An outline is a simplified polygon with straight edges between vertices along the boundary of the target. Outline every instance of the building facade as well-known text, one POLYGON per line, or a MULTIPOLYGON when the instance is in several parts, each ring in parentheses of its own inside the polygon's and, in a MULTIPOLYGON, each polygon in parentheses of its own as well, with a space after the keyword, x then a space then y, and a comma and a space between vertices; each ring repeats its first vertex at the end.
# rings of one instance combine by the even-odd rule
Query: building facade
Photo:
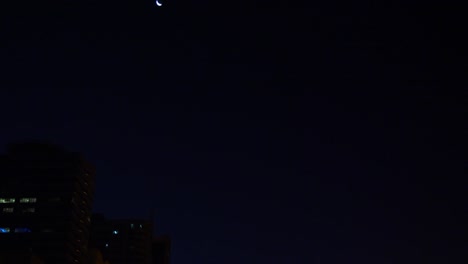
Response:
MULTIPOLYGON (((40 143, 21 143, 8 146, 6 155, 0 156, 0 258, 14 251, 28 252, 33 256, 40 258, 46 264, 77 264, 84 263, 87 253, 92 204, 94 189, 94 181, 95 169, 80 154, 67 151, 57 146, 40 143)), ((12 259, 11 256, 5 259, 12 259)))
POLYGON ((170 264, 170 263, 171 241, 169 236, 161 236, 153 239, 152 247, 153 263, 154 264, 170 264))
POLYGON ((93 215, 91 227, 90 248, 95 248, 102 252, 103 258, 113 264, 152 264, 152 226, 151 221, 138 219, 114 220, 109 220, 100 215, 93 215))

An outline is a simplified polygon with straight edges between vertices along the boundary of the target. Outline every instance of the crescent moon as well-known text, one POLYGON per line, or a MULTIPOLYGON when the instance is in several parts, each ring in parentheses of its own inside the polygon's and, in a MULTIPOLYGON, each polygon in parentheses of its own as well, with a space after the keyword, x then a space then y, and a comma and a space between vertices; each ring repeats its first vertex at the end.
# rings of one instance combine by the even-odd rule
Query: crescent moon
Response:
POLYGON ((159 0, 156 0, 156 5, 160 7, 161 5, 162 7, 162 3, 159 2, 159 0))

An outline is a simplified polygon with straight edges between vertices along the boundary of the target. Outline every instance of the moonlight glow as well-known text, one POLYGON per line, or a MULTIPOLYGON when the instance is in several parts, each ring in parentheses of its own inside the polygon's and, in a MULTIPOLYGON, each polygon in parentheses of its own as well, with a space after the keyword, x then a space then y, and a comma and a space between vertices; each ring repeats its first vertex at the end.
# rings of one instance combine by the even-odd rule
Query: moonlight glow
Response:
POLYGON ((161 5, 162 7, 162 3, 159 2, 159 0, 156 0, 156 5, 160 7, 161 5))

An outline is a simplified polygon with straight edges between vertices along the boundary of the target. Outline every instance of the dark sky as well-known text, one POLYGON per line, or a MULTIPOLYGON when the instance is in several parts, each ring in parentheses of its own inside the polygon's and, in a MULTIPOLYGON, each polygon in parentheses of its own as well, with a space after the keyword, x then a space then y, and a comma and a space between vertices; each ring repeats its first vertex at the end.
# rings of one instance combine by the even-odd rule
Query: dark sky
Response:
POLYGON ((453 51, 443 49, 444 32, 437 18, 437 6, 360 1, 356 3, 320 2, 298 5, 276 1, 257 1, 243 2, 166 0, 160 9, 148 0, 56 1, 19 2, 2 9, 0 52, 1 74, 0 111, 1 115, 0 146, 14 140, 33 139, 47 140, 84 153, 97 167, 97 186, 94 210, 110 217, 147 217, 153 203, 156 210, 156 233, 169 233, 173 239, 173 264, 202 263, 299 263, 461 263, 468 250, 460 241, 467 238, 466 180, 461 178, 466 167, 465 146, 460 139, 466 136, 466 93, 456 97, 448 88, 457 83, 448 79, 455 71, 451 66, 453 51))

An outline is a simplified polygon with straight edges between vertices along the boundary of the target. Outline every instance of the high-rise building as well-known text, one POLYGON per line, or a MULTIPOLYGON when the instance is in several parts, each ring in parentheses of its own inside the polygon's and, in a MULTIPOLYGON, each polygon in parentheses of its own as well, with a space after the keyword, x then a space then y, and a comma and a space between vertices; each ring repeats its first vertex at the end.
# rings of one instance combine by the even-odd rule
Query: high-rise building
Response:
POLYGON ((100 215, 93 215, 91 227, 90 248, 95 248, 102 252, 103 258, 113 264, 152 264, 152 226, 151 221, 138 219, 113 220, 109 220, 100 215))
POLYGON ((12 252, 27 252, 40 259, 47 264, 80 264, 84 262, 86 256, 89 237, 89 229, 94 188, 94 178, 95 170, 80 154, 67 151, 57 146, 43 143, 19 143, 8 146, 6 155, 0 156, 0 259, 9 259, 11 263, 19 263, 17 257, 11 256, 12 252))

